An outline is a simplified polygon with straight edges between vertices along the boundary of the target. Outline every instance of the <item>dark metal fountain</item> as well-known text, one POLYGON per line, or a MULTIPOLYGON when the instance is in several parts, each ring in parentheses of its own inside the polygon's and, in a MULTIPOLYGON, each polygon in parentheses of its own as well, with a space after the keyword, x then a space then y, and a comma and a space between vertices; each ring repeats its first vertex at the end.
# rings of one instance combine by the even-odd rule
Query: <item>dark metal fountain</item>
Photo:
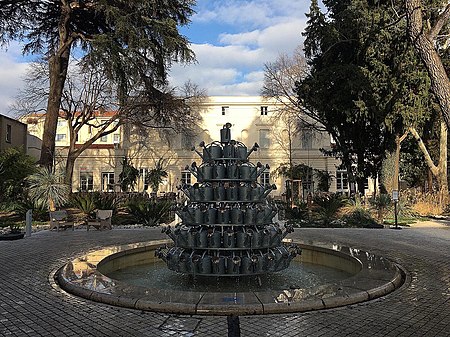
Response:
POLYGON ((202 153, 194 149, 203 161, 198 167, 195 162, 186 167, 197 179, 197 183, 192 186, 180 186, 181 191, 188 197, 189 201, 179 206, 176 212, 182 220, 173 227, 166 227, 162 230, 174 241, 174 246, 159 249, 157 255, 165 261, 169 269, 182 273, 215 276, 231 276, 254 275, 280 271, 288 267, 290 262, 300 251, 297 246, 283 244, 282 239, 294 229, 288 226, 282 226, 273 220, 277 212, 275 205, 267 200, 267 196, 272 190, 276 189, 276 185, 263 185, 257 182, 259 176, 268 169, 268 165, 264 166, 259 162, 255 165, 248 160, 250 154, 259 148, 257 142, 249 151, 243 143, 231 139, 230 125, 228 122, 220 131, 220 140, 206 145, 201 141, 202 153))

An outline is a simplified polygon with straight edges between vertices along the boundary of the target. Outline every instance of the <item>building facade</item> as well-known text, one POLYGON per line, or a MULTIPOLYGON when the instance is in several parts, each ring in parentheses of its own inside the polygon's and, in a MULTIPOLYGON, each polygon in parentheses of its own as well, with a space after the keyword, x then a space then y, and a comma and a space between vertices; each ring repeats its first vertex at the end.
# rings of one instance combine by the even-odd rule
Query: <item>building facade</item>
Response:
POLYGON ((12 118, 0 114, 0 151, 4 151, 3 150, 11 147, 22 148, 25 152, 27 148, 27 126, 26 124, 12 118))
MULTIPOLYGON (((230 123, 232 138, 245 144, 249 149, 257 142, 260 148, 250 156, 251 161, 270 165, 270 171, 260 177, 262 183, 276 184, 278 189, 271 194, 280 197, 286 193, 286 188, 290 188, 298 198, 304 199, 308 193, 317 191, 317 178, 313 175, 302 181, 286 182, 286 177, 275 174, 279 166, 287 163, 300 164, 330 173, 332 177, 330 191, 348 193, 348 185, 346 172, 337 169, 339 162, 334 158, 326 156, 319 149, 331 149, 331 140, 328 134, 308 128, 301 129, 297 132, 292 132, 288 122, 284 121, 278 113, 282 107, 278 102, 267 100, 259 96, 211 96, 200 105, 200 120, 193 133, 186 130, 175 130, 171 133, 164 135, 154 130, 142 130, 122 125, 113 133, 99 139, 78 157, 75 163, 72 187, 74 191, 121 191, 118 182, 125 156, 139 170, 140 176, 135 191, 150 191, 145 178, 148 173, 158 162, 162 163, 164 170, 169 173, 159 188, 160 193, 177 192, 177 185, 195 183, 195 178, 185 167, 201 160, 192 148, 200 149, 198 145, 201 141, 208 143, 220 139, 220 130, 225 123, 230 123)), ((56 165, 64 166, 69 142, 69 134, 66 120, 59 119, 56 140, 57 153, 56 158, 56 165)), ((29 125, 29 132, 38 138, 42 136, 44 115, 30 115, 25 119, 29 125)), ((84 126, 77 136, 77 147, 93 135, 92 126, 84 126)), ((102 119, 111 118, 112 111, 98 115, 99 124, 102 119)))

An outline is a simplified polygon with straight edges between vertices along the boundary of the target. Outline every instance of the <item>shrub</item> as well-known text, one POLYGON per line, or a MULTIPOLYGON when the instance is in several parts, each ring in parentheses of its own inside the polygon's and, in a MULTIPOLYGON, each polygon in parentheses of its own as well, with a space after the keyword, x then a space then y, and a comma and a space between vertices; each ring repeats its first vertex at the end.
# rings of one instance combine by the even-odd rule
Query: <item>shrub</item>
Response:
POLYGON ((352 211, 344 215, 341 220, 345 223, 344 226, 347 227, 351 227, 362 228, 360 227, 369 228, 380 228, 384 226, 378 224, 371 216, 369 212, 362 208, 358 207, 352 211))
POLYGON ((168 221, 168 218, 172 204, 172 202, 168 200, 148 199, 139 198, 135 198, 128 201, 127 208, 130 215, 133 216, 135 222, 141 224, 145 226, 155 226, 160 224, 160 223, 168 221))
POLYGON ((95 201, 96 207, 98 209, 103 209, 107 210, 108 209, 113 210, 114 215, 116 212, 117 214, 117 210, 121 202, 121 198, 118 194, 112 193, 103 193, 95 192, 93 193, 97 193, 95 201))
POLYGON ((346 205, 347 201, 345 198, 340 195, 336 194, 326 194, 324 195, 319 195, 315 196, 313 200, 314 204, 314 212, 318 217, 322 221, 327 225, 337 218, 338 214, 342 207, 346 205))
POLYGON ((33 158, 25 154, 23 150, 14 148, 8 148, 0 153, 0 201, 13 200, 19 198, 23 191, 25 178, 36 170, 35 161, 33 158))
POLYGON ((41 167, 33 174, 27 177, 26 181, 29 185, 29 189, 28 191, 30 198, 36 203, 47 204, 50 211, 54 211, 56 208, 66 204, 69 199, 69 195, 70 187, 64 183, 64 172, 54 172, 50 169, 45 167, 41 167))
POLYGON ((33 200, 29 198, 25 198, 16 204, 14 210, 21 218, 25 218, 27 210, 32 209, 32 217, 33 221, 49 221, 49 214, 47 205, 45 203, 33 200))
POLYGON ((81 192, 72 194, 70 202, 72 206, 80 210, 84 215, 85 220, 89 218, 94 218, 94 211, 98 208, 96 203, 98 196, 99 192, 81 192))
POLYGON ((376 210, 377 214, 377 221, 382 222, 385 215, 391 203, 391 198, 389 194, 381 194, 379 195, 378 195, 374 198, 370 199, 369 202, 374 209, 376 210))

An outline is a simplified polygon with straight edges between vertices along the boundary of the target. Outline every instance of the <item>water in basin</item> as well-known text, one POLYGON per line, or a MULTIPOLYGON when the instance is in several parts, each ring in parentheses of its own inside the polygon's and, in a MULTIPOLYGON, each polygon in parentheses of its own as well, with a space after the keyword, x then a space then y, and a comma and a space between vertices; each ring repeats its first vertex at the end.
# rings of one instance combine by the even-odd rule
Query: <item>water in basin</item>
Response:
POLYGON ((290 267, 280 272, 262 275, 258 277, 254 276, 226 277, 196 276, 180 274, 168 269, 165 263, 158 262, 136 266, 127 267, 107 274, 108 277, 134 285, 150 288, 161 288, 169 290, 209 292, 240 292, 255 291, 278 290, 298 288, 306 288, 335 282, 352 276, 352 274, 337 269, 314 264, 292 261, 290 267))

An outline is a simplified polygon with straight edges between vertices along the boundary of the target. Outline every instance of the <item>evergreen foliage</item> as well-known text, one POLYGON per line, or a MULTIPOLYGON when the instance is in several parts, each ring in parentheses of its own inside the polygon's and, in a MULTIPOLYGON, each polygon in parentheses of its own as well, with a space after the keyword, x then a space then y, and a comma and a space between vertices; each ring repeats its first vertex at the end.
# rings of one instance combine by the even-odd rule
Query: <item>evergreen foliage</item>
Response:
POLYGON ((361 193, 364 187, 363 180, 368 177, 375 177, 380 170, 386 151, 392 149, 395 134, 401 132, 403 124, 421 125, 429 116, 430 96, 430 82, 426 72, 416 56, 406 34, 406 23, 404 19, 394 23, 391 4, 381 2, 372 2, 349 0, 344 1, 328 0, 323 2, 328 11, 326 16, 322 13, 314 0, 308 15, 308 26, 305 33, 305 51, 311 70, 310 75, 298 82, 297 89, 300 102, 308 109, 315 112, 336 142, 336 146, 327 153, 341 159, 349 174, 349 181, 357 180, 361 193))
POLYGON ((36 170, 35 161, 33 158, 25 154, 23 150, 15 148, 8 148, 0 153, 0 202, 15 200, 19 199, 23 193, 25 178, 36 170))

